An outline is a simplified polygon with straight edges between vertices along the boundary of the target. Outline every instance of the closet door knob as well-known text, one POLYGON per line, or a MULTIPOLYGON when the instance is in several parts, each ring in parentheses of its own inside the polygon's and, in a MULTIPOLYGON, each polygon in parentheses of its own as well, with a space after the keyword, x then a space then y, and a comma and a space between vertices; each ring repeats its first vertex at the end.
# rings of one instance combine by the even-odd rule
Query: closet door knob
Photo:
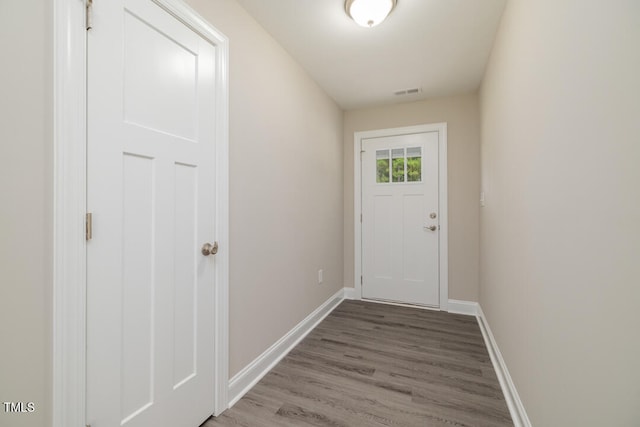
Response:
POLYGON ((218 251, 218 242, 214 242, 213 246, 209 243, 205 243, 203 246, 201 251, 204 256, 215 255, 218 251))

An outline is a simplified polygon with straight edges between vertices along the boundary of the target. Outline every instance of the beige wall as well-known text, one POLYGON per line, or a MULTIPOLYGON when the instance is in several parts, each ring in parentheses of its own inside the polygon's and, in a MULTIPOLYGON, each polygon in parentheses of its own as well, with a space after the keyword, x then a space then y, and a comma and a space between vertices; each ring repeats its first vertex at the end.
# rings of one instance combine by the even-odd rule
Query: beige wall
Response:
POLYGON ((358 110, 346 111, 344 115, 344 272, 343 278, 345 286, 353 287, 354 267, 354 183, 353 178, 354 132, 432 123, 447 122, 448 126, 449 248, 449 298, 473 301, 478 300, 479 236, 479 190, 480 168, 479 120, 478 99, 476 93, 458 96, 358 110))
POLYGON ((342 227, 342 112, 303 70, 234 0, 189 0, 189 4, 230 39, 230 249, 230 375, 236 373, 259 355, 343 286, 342 227), (323 268, 324 284, 317 285, 317 270, 323 268))
POLYGON ((486 206, 481 213, 481 278, 480 301, 533 425, 549 427, 580 426, 640 426, 640 310, 640 50, 640 3, 634 0, 597 1, 511 0, 505 12, 481 90, 482 132, 482 185, 486 193, 486 206))
POLYGON ((35 412, 28 414, 7 414, 0 403, 0 427, 48 426, 50 416, 51 358, 52 214, 51 89, 51 32, 49 3, 18 0, 1 0, 0 5, 0 51, 2 55, 0 109, 0 237, 0 402, 13 401, 35 402, 35 412))

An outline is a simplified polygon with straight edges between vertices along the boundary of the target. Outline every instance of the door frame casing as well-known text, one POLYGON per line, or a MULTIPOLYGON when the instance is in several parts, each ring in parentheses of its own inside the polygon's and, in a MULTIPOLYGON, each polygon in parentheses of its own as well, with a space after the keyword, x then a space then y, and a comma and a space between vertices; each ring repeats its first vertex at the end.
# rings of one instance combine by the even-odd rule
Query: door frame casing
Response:
MULTIPOLYGON (((52 390, 52 427, 84 426, 86 422, 86 256, 85 223, 87 180, 86 150, 87 64, 85 17, 86 0, 54 0, 53 5, 53 214, 53 255, 52 390)), ((215 389, 214 414, 218 415, 228 407, 228 325, 229 217, 228 209, 229 191, 228 163, 229 143, 229 43, 227 37, 218 31, 180 0, 151 0, 216 46, 216 214, 215 237, 221 248, 216 260, 214 372, 215 376, 215 389)))
POLYGON ((448 187, 447 180, 447 122, 438 123, 356 132, 354 134, 354 218, 354 298, 362 300, 362 288, 361 279, 363 275, 362 266, 362 184, 361 163, 362 143, 364 139, 376 138, 430 132, 438 132, 438 162, 439 166, 438 179, 439 214, 440 218, 439 247, 439 310, 448 311, 448 200, 447 191, 448 187))

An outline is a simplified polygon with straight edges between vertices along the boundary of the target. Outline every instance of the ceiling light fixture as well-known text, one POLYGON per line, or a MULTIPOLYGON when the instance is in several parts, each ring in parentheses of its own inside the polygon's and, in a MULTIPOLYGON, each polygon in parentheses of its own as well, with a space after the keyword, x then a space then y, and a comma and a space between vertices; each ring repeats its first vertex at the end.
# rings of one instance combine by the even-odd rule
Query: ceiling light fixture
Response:
POLYGON ((365 27, 372 27, 376 26, 386 19, 386 18, 396 5, 397 0, 346 0, 345 5, 346 13, 359 25, 365 27))

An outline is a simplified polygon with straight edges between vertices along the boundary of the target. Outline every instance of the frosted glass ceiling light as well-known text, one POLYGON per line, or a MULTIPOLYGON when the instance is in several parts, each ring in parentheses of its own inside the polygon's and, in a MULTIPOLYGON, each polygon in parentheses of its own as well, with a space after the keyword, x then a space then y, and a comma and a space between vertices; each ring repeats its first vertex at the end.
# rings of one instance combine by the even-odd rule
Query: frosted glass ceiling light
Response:
POLYGON ((396 5, 396 0, 346 0, 345 7, 347 14, 359 25, 365 27, 374 27, 381 23, 389 14, 396 5))

